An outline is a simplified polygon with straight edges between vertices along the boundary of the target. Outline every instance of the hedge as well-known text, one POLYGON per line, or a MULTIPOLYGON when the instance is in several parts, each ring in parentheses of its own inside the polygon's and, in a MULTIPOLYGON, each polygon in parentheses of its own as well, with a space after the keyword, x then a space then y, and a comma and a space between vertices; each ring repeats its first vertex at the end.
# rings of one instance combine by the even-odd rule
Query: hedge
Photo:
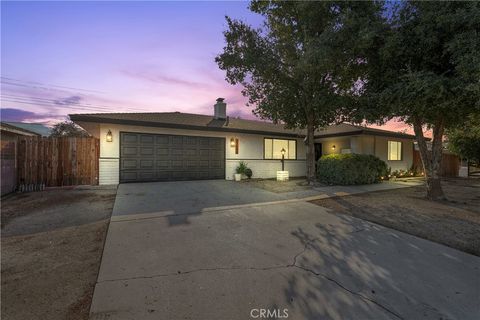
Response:
POLYGON ((386 163, 373 155, 355 154, 332 154, 323 156, 318 160, 317 171, 317 176, 320 181, 321 182, 332 185, 345 185, 368 184, 377 183, 384 177, 387 175, 387 167, 386 163))

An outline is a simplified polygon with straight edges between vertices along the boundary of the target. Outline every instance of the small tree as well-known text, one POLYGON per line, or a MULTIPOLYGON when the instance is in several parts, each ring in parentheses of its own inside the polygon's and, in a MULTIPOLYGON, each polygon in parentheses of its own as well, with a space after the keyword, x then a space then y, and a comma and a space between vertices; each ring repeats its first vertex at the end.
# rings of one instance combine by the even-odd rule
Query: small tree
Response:
POLYGON ((379 36, 378 47, 370 52, 368 59, 370 72, 364 88, 366 93, 362 117, 372 121, 382 122, 396 117, 413 126, 427 180, 427 197, 432 200, 444 198, 439 175, 442 156, 444 129, 453 129, 463 123, 471 113, 478 112, 480 105, 480 2, 419 2, 403 2, 392 15, 391 20, 379 36), (432 129, 432 148, 428 151, 424 129, 432 129))
POLYGON ((346 2, 342 1, 322 2, 309 2, 251 1, 250 10, 263 16, 265 20, 263 28, 255 29, 245 23, 226 17, 228 28, 224 33, 226 45, 223 51, 215 60, 221 69, 226 71, 226 80, 232 84, 243 84, 243 95, 248 97, 248 104, 255 107, 254 113, 261 118, 269 119, 276 123, 283 123, 288 128, 307 129, 307 178, 311 183, 315 178, 314 135, 315 130, 341 120, 353 104, 353 97, 359 93, 356 85, 365 72, 365 49, 371 48, 374 34, 371 30, 380 25, 381 15, 381 6, 376 2, 346 2))
POLYGON ((71 121, 65 121, 57 123, 53 126, 50 137, 86 137, 90 135, 83 129, 71 121))
POLYGON ((475 115, 471 115, 465 123, 457 128, 453 129, 447 130, 448 149, 462 158, 473 162, 480 165, 480 114, 475 115))

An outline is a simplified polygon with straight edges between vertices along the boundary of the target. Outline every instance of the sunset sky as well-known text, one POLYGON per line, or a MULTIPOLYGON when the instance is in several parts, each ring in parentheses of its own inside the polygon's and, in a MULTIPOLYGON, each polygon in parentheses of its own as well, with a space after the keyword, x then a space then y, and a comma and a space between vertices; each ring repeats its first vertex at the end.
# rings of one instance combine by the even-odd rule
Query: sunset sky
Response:
MULTIPOLYGON (((240 92, 242 88, 229 85, 224 79, 225 74, 215 64, 214 57, 221 52, 224 45, 222 31, 226 28, 225 15, 243 20, 255 26, 260 26, 262 18, 248 11, 248 2, 71 2, 1 2, 1 115, 3 121, 40 122, 50 124, 66 119, 68 113, 117 112, 159 112, 176 111, 206 114, 211 114, 216 97, 226 97, 229 115, 252 119, 251 109, 245 106, 245 101, 240 92)), ((408 128, 402 123, 391 122, 384 128, 396 131, 408 128)))

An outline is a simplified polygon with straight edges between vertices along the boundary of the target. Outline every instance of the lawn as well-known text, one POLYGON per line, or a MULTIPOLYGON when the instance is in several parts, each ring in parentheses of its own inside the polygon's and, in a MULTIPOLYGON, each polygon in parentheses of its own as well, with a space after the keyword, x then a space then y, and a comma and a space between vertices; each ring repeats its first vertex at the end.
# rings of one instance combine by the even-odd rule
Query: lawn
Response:
POLYGON ((2 319, 88 319, 90 305, 101 259, 103 247, 117 188, 87 187, 78 187, 69 189, 56 189, 40 192, 10 195, 2 200, 2 259, 1 266, 2 284, 1 307, 2 319))
POLYGON ((468 253, 480 256, 480 179, 458 179, 447 179, 442 182, 448 201, 438 202, 427 201, 424 197, 425 191, 423 186, 375 192, 316 200, 311 202, 320 206, 328 208, 336 213, 349 215, 366 220, 455 248, 468 253))

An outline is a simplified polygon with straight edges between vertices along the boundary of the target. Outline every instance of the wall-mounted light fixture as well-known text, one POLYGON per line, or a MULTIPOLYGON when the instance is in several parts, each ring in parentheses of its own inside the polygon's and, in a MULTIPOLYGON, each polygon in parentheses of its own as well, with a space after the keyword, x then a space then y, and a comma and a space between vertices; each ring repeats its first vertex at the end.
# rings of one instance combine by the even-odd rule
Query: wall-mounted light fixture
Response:
POLYGON ((335 150, 336 148, 336 146, 334 145, 332 145, 332 150, 335 150))
POLYGON ((235 154, 238 154, 239 152, 239 139, 237 138, 233 138, 233 136, 230 140, 230 146, 233 148, 235 148, 235 154))
POLYGON ((111 130, 108 130, 106 137, 106 142, 112 142, 113 140, 113 136, 111 130))

